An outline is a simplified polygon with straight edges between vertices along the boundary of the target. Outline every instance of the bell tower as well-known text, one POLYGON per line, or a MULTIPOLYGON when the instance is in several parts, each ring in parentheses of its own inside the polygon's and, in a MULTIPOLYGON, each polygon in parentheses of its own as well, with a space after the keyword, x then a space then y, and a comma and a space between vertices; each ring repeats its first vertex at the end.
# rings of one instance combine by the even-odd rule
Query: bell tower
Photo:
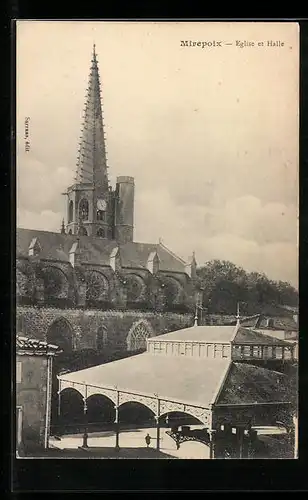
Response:
POLYGON ((84 110, 82 127, 79 144, 76 168, 75 183, 67 189, 67 219, 66 232, 70 234, 77 234, 83 236, 92 236, 111 239, 113 230, 113 200, 112 191, 109 185, 107 160, 105 142, 101 96, 101 92, 97 56, 94 44, 84 110))
POLYGON ((120 243, 125 243, 133 240, 134 192, 134 178, 127 176, 117 177, 115 190, 109 185, 107 159, 105 141, 100 82, 97 57, 94 44, 85 103, 82 126, 79 144, 76 168, 75 183, 68 188, 66 193, 67 197, 67 221, 66 228, 60 231, 75 235, 97 237, 112 240, 116 240, 120 243))

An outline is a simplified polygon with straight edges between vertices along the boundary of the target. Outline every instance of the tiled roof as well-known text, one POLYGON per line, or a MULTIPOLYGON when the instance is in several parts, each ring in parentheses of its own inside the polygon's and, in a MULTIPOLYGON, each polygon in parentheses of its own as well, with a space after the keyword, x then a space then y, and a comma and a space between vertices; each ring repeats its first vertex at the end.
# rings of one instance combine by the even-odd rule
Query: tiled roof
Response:
POLYGON ((60 376, 60 380, 83 383, 100 387, 117 388, 121 390, 136 392, 145 395, 151 395, 158 394, 162 399, 166 398, 173 401, 182 402, 208 407, 217 392, 222 375, 225 373, 230 361, 226 359, 217 359, 209 360, 180 357, 157 356, 146 353, 138 355, 60 376))
POLYGON ((283 340, 280 340, 269 335, 266 335, 262 333, 248 328, 240 327, 236 334, 233 342, 236 344, 248 344, 269 345, 275 345, 288 346, 291 344, 283 340))
POLYGON ((217 404, 244 404, 278 402, 290 402, 290 397, 288 389, 288 380, 287 376, 281 373, 271 370, 249 364, 233 362, 218 400, 217 404))
POLYGON ((151 252, 156 251, 160 260, 160 270, 167 271, 185 273, 185 265, 183 261, 167 250, 164 246, 157 244, 130 242, 120 245, 114 240, 110 240, 92 237, 69 235, 58 233, 28 229, 18 228, 16 238, 17 243, 16 254, 17 257, 27 257, 29 246, 33 238, 37 238, 41 247, 40 258, 69 262, 69 252, 74 242, 79 241, 79 246, 81 254, 81 261, 103 265, 109 265, 110 261, 110 254, 113 248, 119 246, 122 263, 123 267, 144 269, 147 268, 147 260, 151 252))
POLYGON ((59 347, 55 345, 36 339, 35 339, 18 335, 16 337, 16 348, 17 352, 22 351, 32 352, 34 354, 54 354, 62 352, 59 347))
POLYGON ((230 342, 232 339, 235 332, 235 326, 194 326, 179 330, 155 337, 151 337, 150 341, 151 340, 168 341, 189 341, 212 342, 230 342))

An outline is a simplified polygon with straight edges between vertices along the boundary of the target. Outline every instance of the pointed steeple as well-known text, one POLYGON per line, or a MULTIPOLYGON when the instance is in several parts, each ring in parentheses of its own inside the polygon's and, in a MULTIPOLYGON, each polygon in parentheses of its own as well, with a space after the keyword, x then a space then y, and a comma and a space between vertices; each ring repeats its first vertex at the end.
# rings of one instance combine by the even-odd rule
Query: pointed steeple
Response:
POLYGON ((102 188, 107 191, 108 189, 108 183, 107 162, 103 122, 103 117, 101 99, 100 81, 97 56, 94 44, 89 78, 84 111, 82 128, 79 145, 78 152, 76 175, 75 179, 77 183, 89 183, 93 184, 98 188, 102 188))

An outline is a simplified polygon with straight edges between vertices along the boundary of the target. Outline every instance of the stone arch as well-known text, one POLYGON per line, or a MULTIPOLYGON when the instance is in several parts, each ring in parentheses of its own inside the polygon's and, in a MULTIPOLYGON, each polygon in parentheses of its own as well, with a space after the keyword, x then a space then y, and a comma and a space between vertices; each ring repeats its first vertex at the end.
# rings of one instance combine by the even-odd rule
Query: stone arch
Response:
POLYGON ((106 346, 108 341, 108 337, 107 328, 106 326, 100 326, 97 331, 96 342, 97 349, 98 351, 102 351, 106 346))
POLYGON ((68 218, 68 222, 72 222, 73 220, 74 204, 72 200, 69 203, 68 218))
POLYGON ((146 350, 146 338, 154 336, 154 332, 152 327, 150 323, 146 320, 142 319, 133 324, 129 331, 126 341, 127 343, 127 351, 133 351, 146 350))
POLYGON ((89 203, 87 199, 86 198, 82 198, 79 203, 79 219, 84 220, 88 220, 89 216, 89 203))
POLYGON ((164 291, 166 304, 167 308, 172 309, 180 306, 184 304, 184 290, 183 286, 179 280, 174 277, 168 276, 164 278, 164 291))
POLYGON ((45 300, 54 299, 68 299, 69 282, 66 275, 60 268, 53 266, 46 266, 41 270, 41 274, 43 279, 44 287, 44 292, 45 300))
POLYGON ((47 342, 53 344, 58 345, 62 349, 64 353, 73 351, 73 339, 74 341, 73 329, 69 321, 65 317, 60 317, 53 321, 49 327, 47 331, 47 342))
POLYGON ((145 283, 143 278, 139 274, 131 273, 126 276, 127 302, 132 304, 137 303, 141 303, 146 301, 147 289, 146 283, 145 283))
POLYGON ((89 270, 85 272, 86 288, 86 299, 88 303, 94 304, 103 302, 108 303, 109 301, 109 282, 105 275, 98 271, 94 270, 89 270))

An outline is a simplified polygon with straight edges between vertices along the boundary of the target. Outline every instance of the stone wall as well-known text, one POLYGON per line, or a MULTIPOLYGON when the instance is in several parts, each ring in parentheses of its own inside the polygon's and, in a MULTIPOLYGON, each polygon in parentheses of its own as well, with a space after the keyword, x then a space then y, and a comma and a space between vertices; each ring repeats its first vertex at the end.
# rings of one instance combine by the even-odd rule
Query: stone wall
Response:
POLYGON ((142 320, 145 326, 149 331, 149 335, 159 335, 174 330, 187 327, 192 326, 193 322, 193 315, 189 314, 144 312, 134 311, 113 311, 115 310, 104 311, 93 309, 65 309, 46 307, 22 306, 18 306, 16 313, 16 328, 17 332, 28 336, 55 343, 58 339, 50 337, 51 327, 58 320, 64 320, 67 326, 67 330, 71 332, 72 338, 72 350, 78 351, 86 349, 97 349, 97 335, 100 328, 104 326, 106 349, 127 352, 127 337, 132 327, 142 320))
POLYGON ((44 446, 44 434, 46 410, 47 373, 47 358, 41 356, 17 355, 16 398, 16 405, 22 407, 22 441, 26 447, 29 441, 31 444, 44 446))

